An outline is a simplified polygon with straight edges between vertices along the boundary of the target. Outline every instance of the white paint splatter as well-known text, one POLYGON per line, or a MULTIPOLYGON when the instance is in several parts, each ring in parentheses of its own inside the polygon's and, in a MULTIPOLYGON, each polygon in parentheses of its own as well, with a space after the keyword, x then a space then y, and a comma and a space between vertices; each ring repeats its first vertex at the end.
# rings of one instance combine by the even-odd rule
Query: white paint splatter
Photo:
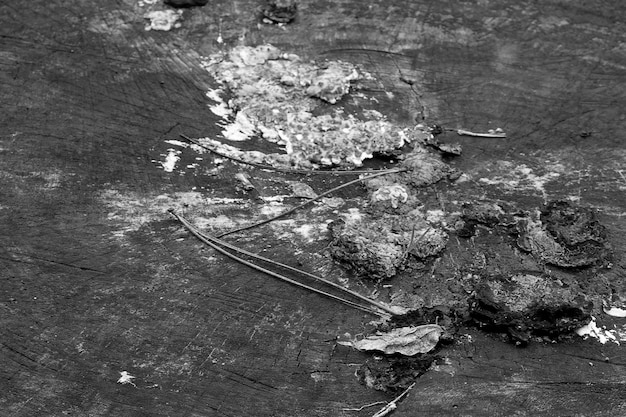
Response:
POLYGON ((233 141, 244 141, 254 136, 255 134, 255 126, 250 121, 243 111, 238 111, 233 122, 226 125, 224 130, 222 130, 222 135, 227 139, 233 141))
POLYGON ((165 157, 165 161, 161 162, 160 162, 165 172, 171 172, 175 169, 177 162, 181 159, 178 155, 182 152, 174 149, 168 149, 168 153, 165 157))
POLYGON ((232 116, 233 112, 228 106, 228 105, 221 96, 224 90, 220 89, 211 89, 206 92, 206 96, 217 104, 208 106, 212 112, 223 119, 227 119, 228 117, 232 116))
POLYGON ((576 330, 576 333, 580 336, 584 338, 592 337, 597 339, 600 343, 604 344, 610 341, 619 345, 621 341, 626 341, 626 331, 618 329, 610 330, 606 329, 606 326, 598 327, 595 317, 592 317, 592 320, 586 325, 576 330))
POLYGON ((135 387, 137 387, 133 381, 131 381, 137 377, 131 375, 126 371, 121 371, 120 373, 120 377, 117 381, 117 383, 125 385, 126 384, 130 384, 134 386, 135 387))

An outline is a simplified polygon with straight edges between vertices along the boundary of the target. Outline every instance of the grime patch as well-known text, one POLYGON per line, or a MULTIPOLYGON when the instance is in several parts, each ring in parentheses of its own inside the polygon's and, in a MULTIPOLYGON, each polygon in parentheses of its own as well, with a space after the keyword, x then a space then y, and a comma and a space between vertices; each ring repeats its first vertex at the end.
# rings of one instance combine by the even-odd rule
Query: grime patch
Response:
POLYGON ((608 264, 611 257, 611 250, 608 244, 606 228, 599 223, 594 212, 585 208, 574 206, 566 201, 556 201, 548 204, 542 209, 538 218, 529 217, 518 221, 519 236, 517 243, 521 249, 531 253, 545 262, 562 267, 583 267, 598 264, 608 264))
POLYGON ((375 356, 369 359, 357 370, 356 375, 360 383, 368 387, 377 390, 387 392, 397 392, 409 388, 418 378, 429 370, 433 364, 437 361, 438 357, 431 354, 427 354, 417 357, 391 357, 375 356))
POLYGON ((344 213, 343 218, 329 224, 331 243, 329 247, 332 256, 353 270, 361 277, 375 281, 388 279, 396 275, 398 271, 405 267, 410 256, 421 260, 436 256, 444 250, 448 239, 448 235, 436 218, 428 216, 417 196, 417 189, 449 177, 454 170, 435 156, 417 146, 413 151, 403 156, 400 166, 404 171, 368 180, 365 184, 368 191, 368 201, 365 203, 367 212, 356 219, 344 213))
POLYGON ((566 286, 547 277, 525 274, 519 274, 511 277, 489 278, 476 287, 474 298, 470 302, 470 315, 479 326, 508 334, 516 344, 526 344, 531 340, 531 336, 546 337, 554 339, 564 335, 571 335, 574 331, 590 321, 593 304, 585 296, 580 287, 573 285, 566 286))

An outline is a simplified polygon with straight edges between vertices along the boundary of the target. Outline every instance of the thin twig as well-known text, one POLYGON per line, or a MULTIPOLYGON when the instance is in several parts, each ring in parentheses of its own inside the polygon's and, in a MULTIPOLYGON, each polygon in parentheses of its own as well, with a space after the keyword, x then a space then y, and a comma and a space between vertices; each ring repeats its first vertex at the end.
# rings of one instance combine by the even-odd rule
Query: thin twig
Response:
POLYGON ((342 175, 365 174, 376 172, 386 171, 386 169, 380 170, 331 170, 327 171, 321 170, 301 169, 291 168, 282 168, 250 161, 246 161, 241 159, 215 150, 210 147, 203 144, 196 139, 191 138, 181 133, 180 137, 217 155, 235 162, 267 170, 286 173, 322 175, 342 175))
POLYGON ((315 275, 247 251, 237 247, 215 237, 202 233, 183 217, 170 208, 169 212, 176 218, 193 234, 204 243, 226 256, 252 268, 284 281, 300 287, 334 299, 352 307, 383 317, 396 314, 392 309, 384 305, 337 284, 315 275), (299 282, 245 260, 223 249, 222 246, 234 251, 244 254, 258 260, 262 261, 299 273, 337 289, 369 304, 372 307, 366 307, 345 299, 299 282))
POLYGON ((409 243, 406 248, 403 254, 401 259, 404 261, 408 257, 410 249, 411 249, 414 239, 415 229, 416 225, 414 222, 412 229, 409 243))
POLYGON ((475 137, 490 138, 505 138, 507 137, 506 133, 478 133, 465 130, 461 129, 456 130, 456 131, 458 135, 462 135, 475 137))
POLYGON ((383 417, 389 414, 394 411, 397 407, 397 402, 399 401, 415 386, 416 382, 413 382, 410 386, 397 397, 376 413, 371 417, 383 417))
POLYGON ((395 173, 403 172, 407 169, 401 168, 399 169, 387 170, 378 172, 369 176, 352 180, 329 190, 295 207, 277 215, 250 225, 241 227, 221 234, 217 235, 218 238, 222 237, 242 231, 251 229, 263 225, 290 214, 322 198, 341 189, 353 184, 380 176, 395 173))
POLYGON ((361 411, 367 408, 382 404, 388 404, 384 401, 380 401, 364 405, 358 408, 343 408, 342 411, 361 411))

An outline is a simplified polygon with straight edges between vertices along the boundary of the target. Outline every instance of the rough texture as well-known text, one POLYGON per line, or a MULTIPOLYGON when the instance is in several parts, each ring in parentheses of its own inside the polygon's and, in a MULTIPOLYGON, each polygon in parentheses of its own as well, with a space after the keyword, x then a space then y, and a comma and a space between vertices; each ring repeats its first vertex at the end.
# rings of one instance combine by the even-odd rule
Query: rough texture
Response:
POLYGON ((562 335, 572 336, 574 330, 588 323, 591 319, 592 304, 577 286, 565 286, 561 283, 554 282, 551 278, 526 274, 521 274, 506 278, 489 278, 477 286, 475 295, 470 302, 470 313, 473 320, 480 326, 492 330, 507 332, 516 344, 527 344, 533 336, 545 336, 555 339, 562 335))
POLYGON ((437 358, 435 355, 427 354, 415 358, 395 357, 375 357, 368 360, 357 370, 356 375, 360 382, 370 388, 381 391, 386 391, 395 392, 407 389, 413 382, 427 371, 437 358))
POLYGON ((598 264, 607 263, 611 256, 611 249, 607 242, 606 230, 604 226, 599 223, 592 211, 586 208, 576 206, 564 201, 558 201, 547 204, 541 211, 539 219, 534 219, 530 217, 519 220, 518 224, 519 236, 517 242, 520 248, 530 252, 547 263, 563 267, 583 267, 598 264))
POLYGON ((445 248, 448 236, 444 231, 429 224, 419 212, 415 211, 409 214, 401 216, 389 214, 378 216, 367 215, 356 221, 336 220, 329 224, 331 239, 329 250, 333 257, 349 267, 359 276, 369 280, 378 281, 390 278, 396 275, 399 269, 403 269, 410 255, 422 259, 437 255, 445 248))
POLYGON ((297 0, 265 0, 261 10, 264 17, 268 22, 273 23, 284 24, 289 23, 295 19, 297 14, 297 0))
MULTIPOLYGON (((625 300, 624 131, 625 12, 622 1, 491 0, 479 1, 368 1, 298 2, 298 18, 284 27, 259 24, 258 1, 210 1, 206 6, 184 10, 178 27, 168 31, 145 30, 145 13, 164 4, 153 0, 106 2, 55 0, 33 0, 26 3, 0 1, 0 93, 3 104, 0 135, 0 414, 23 417, 56 416, 340 416, 371 415, 374 410, 343 411, 395 397, 359 384, 353 373, 372 356, 335 344, 337 335, 372 332, 372 317, 268 278, 204 248, 165 213, 174 205, 206 232, 225 231, 297 204, 284 180, 303 181, 320 193, 346 179, 278 174, 243 167, 175 143, 179 136, 219 138, 224 120, 209 109, 215 103, 204 94, 221 86, 201 66, 202 58, 241 45, 273 44, 307 59, 344 61, 369 71, 377 80, 363 80, 363 90, 345 96, 345 112, 375 107, 397 126, 438 123, 444 128, 438 141, 463 144, 463 155, 440 159, 465 173, 454 182, 442 181, 411 191, 429 220, 440 210, 447 225, 463 212, 462 202, 479 200, 500 205, 507 212, 532 213, 550 200, 563 200, 594 209, 612 247, 612 267, 560 268, 517 248, 515 228, 478 224, 470 237, 462 238, 449 229, 450 239, 441 255, 405 270, 380 285, 356 279, 324 256, 328 235, 324 223, 369 200, 369 192, 355 186, 334 195, 345 202, 332 208, 322 203, 261 228, 228 238, 240 246, 315 272, 378 299, 453 314, 467 308, 467 299, 483 277, 548 276, 572 286, 576 283, 593 301, 597 326, 622 334, 625 320, 603 314, 602 299, 625 300), (458 136, 453 129, 485 131, 499 127, 508 132, 505 141, 458 136), (237 191, 236 172, 247 173, 258 192, 237 191), (118 383, 123 371, 134 377, 131 384, 118 383)), ((563 343, 532 342, 523 350, 479 329, 459 327, 453 342, 437 352, 447 360, 429 367, 394 412, 393 417, 613 416, 626 414, 624 395, 624 345, 576 337, 563 343)), ((364 160, 365 167, 396 167, 397 162, 364 160)), ((253 141, 245 149, 276 150, 253 141)), ((426 321, 443 323, 439 312, 426 321)))

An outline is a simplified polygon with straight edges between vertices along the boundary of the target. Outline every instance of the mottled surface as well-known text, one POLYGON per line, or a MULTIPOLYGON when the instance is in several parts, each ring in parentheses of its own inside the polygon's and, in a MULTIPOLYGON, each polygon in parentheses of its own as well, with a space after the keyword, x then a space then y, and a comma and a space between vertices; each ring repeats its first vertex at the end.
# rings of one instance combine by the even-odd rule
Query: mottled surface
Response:
MULTIPOLYGON (((479 224, 471 238, 452 237, 441 257, 382 288, 364 285, 333 264, 325 252, 328 240, 324 221, 337 218, 336 209, 325 204, 235 238, 238 245, 328 276, 357 290, 405 305, 462 307, 475 282, 485 276, 541 273, 566 283, 571 279, 592 296, 599 323, 622 330, 625 320, 602 315, 600 302, 609 298, 626 300, 624 277, 626 190, 624 135, 626 128, 626 18, 621 1, 354 1, 299 1, 297 19, 286 26, 260 25, 256 1, 211 1, 204 7, 184 9, 179 27, 168 31, 146 31, 146 13, 166 8, 160 2, 125 0, 106 2, 38 0, 27 3, 3 2, 0 6, 0 93, 3 105, 0 141, 0 414, 14 416, 294 416, 348 416, 373 414, 375 410, 343 411, 390 397, 360 385, 353 373, 372 356, 335 345, 336 336, 366 332, 371 317, 270 279, 224 259, 191 238, 165 212, 177 207, 207 231, 221 232, 292 206, 286 181, 304 179, 245 168, 256 192, 238 191, 234 174, 243 169, 172 143, 181 132, 193 137, 218 136, 220 118, 209 111, 206 92, 217 85, 200 65, 201 57, 235 45, 270 43, 303 56, 345 60, 363 67, 378 79, 369 86, 380 110, 397 124, 408 125, 417 120, 481 132, 500 127, 509 135, 506 140, 463 137, 445 129, 438 141, 463 145, 463 155, 446 161, 466 174, 453 184, 444 181, 419 192, 425 212, 448 221, 467 199, 494 202, 527 211, 538 210, 545 201, 565 199, 595 210, 614 252, 612 268, 572 272, 546 266, 512 246, 510 237, 479 224), (134 376, 133 385, 117 383, 123 370, 134 376), (164 170, 168 154, 180 157, 173 170, 164 170)), ((447 359, 422 376, 394 415, 468 416, 611 416, 626 414, 626 355, 622 346, 575 338, 560 344, 533 343, 521 350, 474 329, 460 329, 453 344, 437 352, 447 359)), ((342 211, 359 204, 366 191, 358 187, 341 191, 342 211)), ((318 193, 344 182, 342 178, 305 179, 318 193)), ((347 107, 367 106, 357 96, 348 98, 347 107)))

